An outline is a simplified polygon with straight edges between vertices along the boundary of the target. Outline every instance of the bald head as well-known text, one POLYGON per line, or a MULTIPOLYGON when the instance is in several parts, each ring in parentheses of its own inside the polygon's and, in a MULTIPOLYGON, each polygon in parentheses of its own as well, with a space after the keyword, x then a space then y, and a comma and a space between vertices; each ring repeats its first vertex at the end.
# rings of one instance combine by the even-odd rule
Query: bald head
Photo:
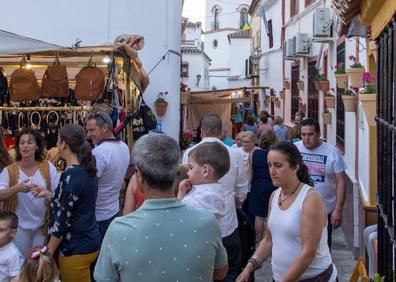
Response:
POLYGON ((214 137, 219 138, 217 137, 221 136, 222 130, 222 121, 218 115, 216 114, 211 113, 206 115, 205 115, 202 120, 201 125, 202 136, 205 137, 214 137))

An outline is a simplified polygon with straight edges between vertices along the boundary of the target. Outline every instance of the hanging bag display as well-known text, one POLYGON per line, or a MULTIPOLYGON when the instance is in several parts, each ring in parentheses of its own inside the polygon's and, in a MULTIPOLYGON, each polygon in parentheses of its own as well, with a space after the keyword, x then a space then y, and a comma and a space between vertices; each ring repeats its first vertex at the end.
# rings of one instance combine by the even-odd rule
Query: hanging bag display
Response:
POLYGON ((10 83, 10 87, 9 89, 11 101, 17 102, 21 102, 34 101, 39 99, 41 95, 40 94, 40 88, 35 75, 34 71, 27 69, 23 69, 22 67, 27 64, 24 56, 21 62, 21 68, 14 71, 11 75, 10 83))
POLYGON ((104 90, 105 82, 105 77, 104 73, 100 69, 93 65, 92 60, 92 54, 88 66, 82 68, 76 77, 75 97, 77 100, 94 101, 98 99, 102 96, 104 90))
POLYGON ((59 61, 57 55, 55 60, 54 65, 48 67, 43 77, 42 82, 42 96, 45 97, 53 98, 68 97, 69 91, 69 84, 67 72, 65 65, 61 65, 59 61))
POLYGON ((142 95, 138 95, 140 96, 137 99, 137 104, 135 112, 133 113, 132 120, 133 136, 134 140, 136 140, 150 131, 155 129, 156 128, 157 120, 153 112, 149 106, 144 102, 142 95))

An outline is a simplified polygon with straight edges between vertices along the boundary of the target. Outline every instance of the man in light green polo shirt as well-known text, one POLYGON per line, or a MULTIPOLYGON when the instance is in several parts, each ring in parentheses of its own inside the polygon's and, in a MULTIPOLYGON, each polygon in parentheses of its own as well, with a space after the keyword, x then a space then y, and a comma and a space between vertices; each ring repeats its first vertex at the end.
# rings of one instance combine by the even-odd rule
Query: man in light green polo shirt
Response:
POLYGON ((96 281, 151 281, 207 281, 220 280, 224 278, 228 269, 226 252, 222 244, 220 229, 213 214, 186 207, 182 202, 174 197, 172 189, 173 180, 179 165, 180 152, 176 141, 164 135, 156 134, 150 134, 142 137, 136 142, 133 151, 134 162, 137 168, 137 185, 144 193, 146 199, 141 208, 131 214, 117 218, 112 222, 104 238, 94 275, 96 281))

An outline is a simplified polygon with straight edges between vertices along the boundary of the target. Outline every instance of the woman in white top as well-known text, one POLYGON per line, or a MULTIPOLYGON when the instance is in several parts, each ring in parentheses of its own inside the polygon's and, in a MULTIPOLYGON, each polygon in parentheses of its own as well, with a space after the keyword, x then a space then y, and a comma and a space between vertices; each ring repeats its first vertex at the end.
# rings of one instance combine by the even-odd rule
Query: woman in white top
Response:
POLYGON ((20 251, 24 256, 35 246, 43 244, 47 230, 48 206, 43 198, 36 198, 32 192, 34 188, 40 187, 41 189, 56 190, 59 179, 55 166, 44 159, 44 148, 45 144, 44 139, 38 131, 28 128, 21 131, 16 137, 16 162, 9 165, 0 173, 0 205, 4 211, 11 211, 16 213, 19 219, 19 224, 16 236, 14 238, 14 242, 20 251))
POLYGON ((274 280, 283 282, 292 281, 336 281, 337 272, 333 264, 327 244, 327 216, 325 207, 319 195, 312 187, 307 168, 304 164, 297 148, 292 143, 281 143, 271 147, 267 157, 271 176, 274 185, 280 188, 273 192, 270 199, 269 210, 268 230, 255 253, 249 260, 245 268, 238 278, 236 282, 247 281, 251 273, 262 265, 260 264, 272 254, 272 270, 274 280))

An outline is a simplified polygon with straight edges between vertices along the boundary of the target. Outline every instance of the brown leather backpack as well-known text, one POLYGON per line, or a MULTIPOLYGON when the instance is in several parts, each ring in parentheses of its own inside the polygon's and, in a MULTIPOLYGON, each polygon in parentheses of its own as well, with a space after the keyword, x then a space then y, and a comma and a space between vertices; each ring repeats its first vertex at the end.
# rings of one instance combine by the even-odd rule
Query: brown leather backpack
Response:
POLYGON ((105 84, 105 76, 103 72, 99 68, 91 66, 87 66, 82 68, 76 77, 75 98, 78 100, 84 100, 93 101, 101 97, 103 93, 105 84))
POLYGON ((66 66, 62 65, 54 65, 48 67, 43 77, 42 82, 42 96, 45 97, 55 98, 62 97, 68 97, 69 91, 69 86, 68 77, 67 73, 66 66))
POLYGON ((40 99, 40 88, 35 75, 34 71, 27 69, 17 69, 11 74, 10 85, 10 89, 9 89, 11 101, 18 102, 34 101, 40 99))

